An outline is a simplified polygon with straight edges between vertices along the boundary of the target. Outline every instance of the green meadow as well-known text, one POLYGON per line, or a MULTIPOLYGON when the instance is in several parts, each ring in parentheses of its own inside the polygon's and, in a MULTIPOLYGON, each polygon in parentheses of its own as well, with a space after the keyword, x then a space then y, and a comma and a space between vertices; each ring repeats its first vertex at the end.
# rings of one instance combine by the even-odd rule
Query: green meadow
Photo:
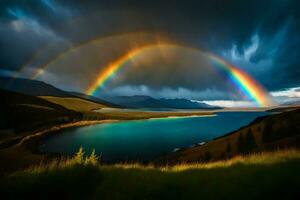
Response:
POLYGON ((160 166, 132 164, 101 165, 101 159, 94 154, 88 156, 84 156, 84 152, 80 151, 72 158, 57 160, 8 175, 1 179, 0 187, 2 199, 23 199, 27 198, 44 199, 148 199, 299 199, 300 169, 300 150, 282 150, 268 153, 259 153, 246 156, 238 156, 228 160, 204 163, 179 164, 171 166, 160 166))

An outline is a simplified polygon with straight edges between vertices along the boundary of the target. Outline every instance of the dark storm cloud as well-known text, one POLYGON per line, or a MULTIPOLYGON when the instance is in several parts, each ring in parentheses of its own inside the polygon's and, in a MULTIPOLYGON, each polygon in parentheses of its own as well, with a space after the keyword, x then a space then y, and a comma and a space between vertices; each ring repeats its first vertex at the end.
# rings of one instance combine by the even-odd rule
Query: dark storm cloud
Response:
MULTIPOLYGON (((93 38, 113 34, 139 31, 152 32, 162 32, 176 42, 213 52, 225 57, 229 61, 244 69, 270 90, 276 90, 300 85, 300 69, 299 65, 300 49, 300 21, 298 9, 300 3, 296 0, 267 0, 263 1, 259 0, 246 1, 236 0, 227 1, 211 0, 203 1, 193 0, 176 1, 170 0, 166 1, 110 0, 93 1, 31 0, 7 0, 0 3, 0 52, 0 69, 15 70, 25 63, 39 50, 50 45, 56 47, 55 53, 65 48, 93 38)), ((45 51, 47 57, 49 51, 45 51)))
POLYGON ((50 43, 57 42, 61 42, 65 39, 59 33, 59 31, 52 27, 53 20, 60 15, 60 12, 54 14, 48 7, 44 5, 43 1, 36 4, 31 4, 26 1, 5 1, 1 3, 0 38, 1 53, 0 60, 1 68, 5 68, 15 70, 19 68, 28 60, 40 49, 50 43))

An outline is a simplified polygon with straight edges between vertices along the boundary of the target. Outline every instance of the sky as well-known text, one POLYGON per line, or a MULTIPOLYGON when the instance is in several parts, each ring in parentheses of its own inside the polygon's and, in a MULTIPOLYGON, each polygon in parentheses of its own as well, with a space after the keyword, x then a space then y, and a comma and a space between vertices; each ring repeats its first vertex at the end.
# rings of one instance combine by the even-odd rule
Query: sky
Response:
POLYGON ((179 46, 174 48, 155 49, 146 52, 134 59, 115 76, 106 85, 97 95, 101 96, 122 95, 149 95, 154 97, 175 98, 183 98, 230 105, 247 105, 250 103, 240 95, 236 89, 229 84, 227 79, 214 69, 205 56, 205 51, 217 55, 247 73, 265 88, 279 103, 283 103, 300 100, 300 36, 300 12, 296 9, 300 7, 300 2, 296 0, 253 0, 249 1, 231 0, 222 1, 218 0, 172 0, 164 1, 153 0, 149 1, 127 0, 72 1, 54 0, 1 0, 0 5, 0 76, 18 76, 26 78, 33 78, 50 83, 62 89, 83 92, 94 82, 100 72, 111 62, 126 53, 132 48, 154 43, 171 43, 179 46))

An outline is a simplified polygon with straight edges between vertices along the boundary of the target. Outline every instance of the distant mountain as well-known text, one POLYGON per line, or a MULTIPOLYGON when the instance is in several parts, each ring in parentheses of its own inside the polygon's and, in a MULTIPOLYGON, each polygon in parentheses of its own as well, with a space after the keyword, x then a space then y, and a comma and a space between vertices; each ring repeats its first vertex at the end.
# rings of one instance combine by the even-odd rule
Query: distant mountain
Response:
POLYGON ((0 77, 0 89, 3 89, 24 94, 34 96, 44 96, 67 97, 76 97, 84 99, 112 107, 117 107, 140 108, 156 108, 179 109, 217 109, 221 107, 212 106, 202 103, 194 102, 190 100, 184 99, 163 99, 165 98, 157 99, 153 98, 149 96, 121 96, 109 98, 108 100, 105 100, 91 96, 80 93, 74 92, 67 92, 57 88, 51 85, 41 81, 19 78, 0 77))
POLYGON ((137 95, 133 96, 121 96, 110 98, 109 101, 122 106, 132 108, 160 108, 181 109, 219 109, 220 107, 211 106, 207 104, 203 103, 200 103, 185 99, 166 99, 164 98, 156 99, 149 96, 142 96, 137 95))
POLYGON ((280 105, 282 106, 298 106, 299 108, 300 104, 300 101, 293 101, 291 102, 287 102, 280 105))
POLYGON ((92 96, 87 95, 82 93, 74 92, 70 92, 68 93, 76 97, 88 100, 93 102, 98 103, 111 107, 119 108, 124 107, 119 105, 118 105, 114 103, 112 103, 108 101, 92 96))
POLYGON ((274 108, 273 108, 267 111, 272 112, 281 112, 290 111, 300 108, 300 101, 295 101, 291 102, 287 102, 279 105, 274 108))
POLYGON ((68 97, 73 96, 69 94, 69 93, 59 89, 51 85, 41 81, 32 80, 28 79, 18 78, 0 77, 0 88, 3 89, 20 93, 28 95, 37 96, 51 96, 64 97, 68 97))

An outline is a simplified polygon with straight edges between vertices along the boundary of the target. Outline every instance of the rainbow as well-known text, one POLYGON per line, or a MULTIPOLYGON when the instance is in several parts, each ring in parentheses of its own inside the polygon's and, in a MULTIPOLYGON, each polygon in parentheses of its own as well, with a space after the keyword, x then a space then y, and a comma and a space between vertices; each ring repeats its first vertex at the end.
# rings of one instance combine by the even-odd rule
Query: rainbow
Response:
POLYGON ((152 48, 157 48, 163 45, 154 44, 156 45, 148 45, 138 48, 133 49, 128 52, 127 53, 111 63, 104 69, 97 78, 95 82, 86 90, 86 93, 89 95, 95 95, 99 89, 103 88, 106 82, 108 82, 118 71, 119 70, 124 66, 132 59, 136 56, 143 52, 152 48))
MULTIPOLYGON (((250 100, 254 102, 257 106, 262 107, 267 107, 273 105, 274 103, 269 95, 259 83, 257 82, 245 72, 230 64, 223 59, 217 56, 210 53, 204 53, 213 63, 216 67, 225 71, 228 75, 231 81, 240 92, 250 100)), ((86 91, 87 95, 95 95, 100 89, 104 87, 107 82, 118 73, 119 70, 123 67, 131 60, 138 55, 139 55, 149 49, 154 48, 159 48, 167 45, 161 44, 155 44, 153 45, 148 45, 130 50, 127 53, 111 63, 106 67, 104 69, 97 77, 95 81, 90 85, 86 91)), ((174 47, 179 47, 176 45, 172 45, 168 44, 167 46, 174 47)))
POLYGON ((273 105, 274 103, 272 99, 263 87, 245 72, 232 65, 216 55, 210 54, 205 54, 214 62, 215 66, 216 66, 224 70, 228 75, 231 81, 242 94, 248 98, 248 99, 253 101, 257 106, 262 107, 267 107, 273 105))

